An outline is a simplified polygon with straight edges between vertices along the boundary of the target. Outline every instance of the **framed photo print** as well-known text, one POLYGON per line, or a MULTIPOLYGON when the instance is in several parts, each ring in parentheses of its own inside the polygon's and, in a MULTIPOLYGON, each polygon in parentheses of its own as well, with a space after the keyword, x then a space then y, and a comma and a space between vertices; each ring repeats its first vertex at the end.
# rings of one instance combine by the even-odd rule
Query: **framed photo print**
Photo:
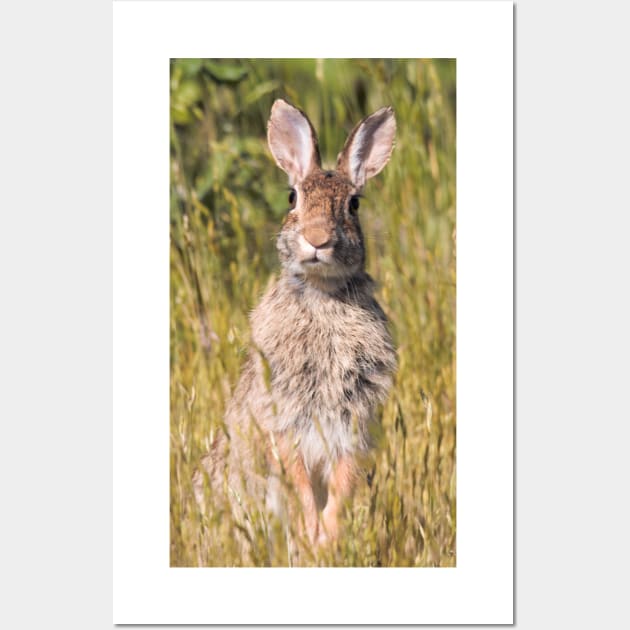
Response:
POLYGON ((114 622, 163 624, 296 623, 510 624, 513 619, 513 10, 511 2, 115 2, 114 15, 114 622))

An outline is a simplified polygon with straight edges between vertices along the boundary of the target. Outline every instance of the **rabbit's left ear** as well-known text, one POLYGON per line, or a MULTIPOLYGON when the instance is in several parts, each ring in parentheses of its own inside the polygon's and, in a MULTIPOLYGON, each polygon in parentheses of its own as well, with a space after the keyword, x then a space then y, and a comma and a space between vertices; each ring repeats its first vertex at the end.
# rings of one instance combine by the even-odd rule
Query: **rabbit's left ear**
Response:
POLYGON ((321 162, 316 135, 312 126, 305 114, 282 99, 278 99, 273 104, 270 118, 268 122, 268 144, 278 166, 288 174, 291 186, 301 182, 312 170, 321 166, 321 162))
POLYGON ((346 174, 353 184, 359 188, 363 187, 367 179, 376 175, 382 170, 390 158, 393 148, 396 129, 396 123, 393 109, 389 106, 380 109, 360 122, 351 133, 338 157, 337 168, 346 174))

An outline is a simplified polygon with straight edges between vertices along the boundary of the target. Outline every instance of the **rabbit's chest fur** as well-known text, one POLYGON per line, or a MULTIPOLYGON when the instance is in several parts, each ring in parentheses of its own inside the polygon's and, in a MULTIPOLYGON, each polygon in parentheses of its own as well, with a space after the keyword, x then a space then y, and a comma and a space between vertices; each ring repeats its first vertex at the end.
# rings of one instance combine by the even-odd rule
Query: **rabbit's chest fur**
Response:
MULTIPOLYGON (((325 294, 307 285, 298 290, 282 278, 264 297, 252 315, 252 333, 254 343, 268 364, 271 376, 269 397, 274 411, 263 414, 267 429, 278 432, 294 432, 308 470, 327 468, 330 461, 344 453, 368 450, 370 443, 369 424, 373 417, 376 405, 386 398, 395 364, 395 353, 382 310, 364 286, 338 296, 325 294)), ((258 371, 264 368, 260 360, 258 371)))

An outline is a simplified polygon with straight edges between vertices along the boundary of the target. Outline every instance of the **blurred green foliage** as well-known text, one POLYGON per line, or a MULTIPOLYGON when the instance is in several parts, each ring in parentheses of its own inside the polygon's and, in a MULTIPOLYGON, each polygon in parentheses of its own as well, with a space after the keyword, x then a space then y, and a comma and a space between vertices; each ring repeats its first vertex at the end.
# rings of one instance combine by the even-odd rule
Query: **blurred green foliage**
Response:
MULTIPOLYGON (((274 240, 288 206, 286 175, 276 167, 266 145, 266 124, 274 98, 283 97, 306 112, 318 133, 323 162, 332 166, 349 132, 360 119, 386 104, 394 106, 397 122, 396 146, 389 165, 367 185, 360 212, 367 243, 368 270, 380 285, 378 298, 388 315, 398 349, 399 368, 392 394, 382 413, 383 443, 378 453, 372 486, 360 489, 347 516, 345 538, 318 564, 366 566, 453 566, 455 562, 456 505, 455 456, 455 161, 456 66, 454 60, 360 60, 314 59, 278 60, 178 59, 171 62, 171 564, 175 566, 238 565, 241 561, 230 543, 230 522, 200 519, 192 494, 190 477, 219 427, 248 343, 247 313, 254 307, 272 275, 279 271, 274 240)), ((276 564, 287 555, 271 550, 261 536, 258 556, 262 564, 276 564)))

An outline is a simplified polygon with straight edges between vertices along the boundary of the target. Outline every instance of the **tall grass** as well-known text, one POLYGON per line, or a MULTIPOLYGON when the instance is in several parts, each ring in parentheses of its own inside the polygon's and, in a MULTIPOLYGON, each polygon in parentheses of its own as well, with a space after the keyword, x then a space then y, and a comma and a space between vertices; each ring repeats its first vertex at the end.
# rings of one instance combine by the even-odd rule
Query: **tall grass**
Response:
MULTIPOLYGON (((456 561, 455 239, 455 60, 206 60, 184 59, 171 61, 171 311, 170 315, 171 423, 171 550, 171 566, 240 566, 244 561, 235 543, 232 520, 224 513, 201 514, 192 495, 191 476, 221 425, 226 404, 236 383, 249 339, 248 317, 271 277, 279 271, 274 240, 287 207, 287 178, 275 165, 266 146, 266 123, 274 98, 285 97, 307 113, 319 134, 323 161, 332 165, 350 129, 364 116, 384 105, 394 106, 398 126, 396 148, 385 170, 367 184, 360 212, 367 243, 368 271, 379 283, 378 298, 388 316, 398 352, 399 367, 391 394, 381 413, 382 436, 375 455, 372 482, 361 484, 345 515, 343 533, 337 547, 317 556, 301 555, 301 564, 335 566, 454 566, 456 561)), ((279 565, 290 563, 283 531, 266 532, 262 523, 252 541, 252 564, 279 565)))

